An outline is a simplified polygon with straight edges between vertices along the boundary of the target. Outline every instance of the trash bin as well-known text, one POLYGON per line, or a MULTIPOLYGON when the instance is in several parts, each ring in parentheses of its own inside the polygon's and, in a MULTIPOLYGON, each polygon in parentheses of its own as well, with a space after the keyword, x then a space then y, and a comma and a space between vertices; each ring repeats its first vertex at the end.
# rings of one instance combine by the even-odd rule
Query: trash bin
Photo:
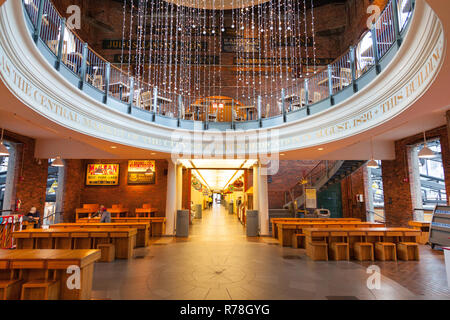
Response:
POLYGON ((195 207, 195 218, 200 219, 202 218, 202 205, 200 204, 196 204, 195 207))
POLYGON ((234 207, 233 202, 230 202, 228 206, 228 212, 229 214, 233 214, 233 211, 234 207))
POLYGON ((450 289, 450 247, 443 247, 444 251, 445 264, 446 268, 447 278, 447 285, 450 289))
POLYGON ((179 210, 177 211, 176 224, 176 237, 188 237, 189 231, 189 210, 179 210))
POLYGON ((248 210, 246 214, 246 232, 248 237, 254 237, 258 236, 259 227, 258 218, 258 211, 256 210, 248 210))

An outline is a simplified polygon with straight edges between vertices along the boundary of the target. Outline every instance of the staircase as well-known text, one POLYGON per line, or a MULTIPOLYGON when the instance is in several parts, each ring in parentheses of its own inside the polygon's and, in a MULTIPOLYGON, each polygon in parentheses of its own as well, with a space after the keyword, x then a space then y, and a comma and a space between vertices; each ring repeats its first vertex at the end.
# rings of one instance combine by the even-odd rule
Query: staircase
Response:
MULTIPOLYGON (((366 160, 322 160, 304 177, 307 181, 306 186, 314 188, 319 192, 340 181, 358 169, 365 164, 366 160)), ((286 204, 284 206, 285 209, 292 209, 295 201, 297 209, 305 203, 305 196, 303 193, 303 186, 300 182, 288 191, 285 192, 285 200, 286 204)))

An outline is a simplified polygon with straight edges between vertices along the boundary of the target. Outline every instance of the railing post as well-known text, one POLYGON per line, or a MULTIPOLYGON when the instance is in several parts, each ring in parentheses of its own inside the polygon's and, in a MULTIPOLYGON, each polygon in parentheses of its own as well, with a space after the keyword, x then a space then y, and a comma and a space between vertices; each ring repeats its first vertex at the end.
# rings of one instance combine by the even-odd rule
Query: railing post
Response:
POLYGON ((358 91, 358 87, 356 81, 356 57, 355 48, 356 47, 352 46, 350 48, 350 57, 351 69, 351 73, 352 81, 353 91, 356 92, 358 91))
POLYGON ((83 44, 82 55, 82 60, 80 72, 80 82, 79 86, 80 90, 82 90, 84 85, 85 80, 86 82, 87 63, 87 56, 88 44, 86 43, 83 44))
POLYGON ((307 114, 308 115, 310 115, 309 102, 309 79, 307 78, 306 77, 304 81, 305 99, 305 103, 307 114))
POLYGON ((262 100, 261 96, 258 96, 257 99, 257 110, 258 116, 259 126, 262 127, 262 119, 261 108, 262 100))
POLYGON ((283 89, 285 88, 281 89, 281 101, 282 107, 283 121, 286 122, 287 120, 286 110, 285 103, 285 89, 283 89))
POLYGON ((61 21, 60 26, 61 30, 60 31, 60 37, 58 47, 57 57, 57 61, 55 62, 55 66, 56 70, 60 70, 61 61, 62 59, 62 55, 64 48, 65 26, 66 28, 66 18, 63 18, 61 21))
POLYGON ((153 89, 153 106, 152 111, 153 109, 152 121, 155 121, 157 111, 158 95, 158 89, 159 88, 155 87, 153 89))
POLYGON ((35 43, 37 43, 39 39, 42 27, 42 21, 44 6, 44 0, 40 0, 39 5, 37 19, 37 23, 36 27, 34 31, 33 39, 35 43))
POLYGON ((105 76, 105 84, 104 99, 104 103, 106 104, 108 100, 109 90, 110 81, 111 73, 111 66, 110 62, 108 62, 106 63, 105 76))
POLYGON ((180 95, 178 95, 178 116, 177 125, 179 128, 181 123, 180 119, 182 118, 182 96, 180 95))
POLYGON ((134 77, 129 77, 129 98, 128 105, 129 103, 128 113, 131 114, 132 112, 133 103, 134 97, 134 77))
POLYGON ((373 53, 375 62, 376 72, 378 75, 381 71, 379 63, 379 55, 378 51, 377 38, 376 26, 375 23, 372 27, 371 32, 372 39, 373 53))
POLYGON ((207 105, 205 109, 206 109, 206 116, 205 114, 206 118, 205 119, 204 130, 207 130, 209 126, 209 103, 207 103, 207 105))
POLYGON ((400 33, 399 16, 398 5, 397 1, 399 0, 391 0, 392 6, 393 18, 394 34, 397 44, 397 45, 399 48, 402 43, 402 38, 400 33))
POLYGON ((329 91, 330 101, 331 105, 334 105, 333 86, 332 69, 332 65, 329 64, 327 67, 328 75, 328 79, 329 91))
POLYGON ((234 108, 234 99, 232 99, 232 118, 231 129, 234 130, 235 130, 235 114, 236 112, 234 108))

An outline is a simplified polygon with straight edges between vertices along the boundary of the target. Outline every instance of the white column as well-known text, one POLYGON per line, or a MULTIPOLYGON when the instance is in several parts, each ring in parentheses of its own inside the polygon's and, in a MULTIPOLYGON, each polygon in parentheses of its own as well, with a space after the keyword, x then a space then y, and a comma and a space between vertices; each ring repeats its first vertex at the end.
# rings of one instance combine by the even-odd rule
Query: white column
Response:
POLYGON ((181 210, 182 208, 182 195, 183 177, 183 172, 182 170, 183 168, 181 164, 178 164, 176 167, 176 210, 181 210))
POLYGON ((259 169, 258 164, 254 164, 256 165, 253 165, 253 210, 258 210, 259 206, 258 199, 259 194, 258 193, 258 183, 259 169))
POLYGON ((259 167, 258 174, 258 201, 259 203, 258 207, 259 215, 260 235, 269 235, 269 217, 268 198, 268 194, 267 171, 263 168, 259 167))
POLYGON ((170 158, 168 161, 167 190, 166 199, 166 226, 165 235, 174 235, 175 225, 175 218, 177 202, 177 169, 175 165, 170 158))

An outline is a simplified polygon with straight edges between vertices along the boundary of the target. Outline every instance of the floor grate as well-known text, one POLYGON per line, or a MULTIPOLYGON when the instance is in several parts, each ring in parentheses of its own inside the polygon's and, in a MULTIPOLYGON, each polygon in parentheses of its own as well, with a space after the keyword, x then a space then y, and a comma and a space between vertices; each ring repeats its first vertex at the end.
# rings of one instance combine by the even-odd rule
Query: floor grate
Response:
POLYGON ((295 260, 295 259, 299 260, 303 259, 299 256, 295 255, 287 255, 283 256, 283 259, 291 260, 295 260))
POLYGON ((329 300, 360 300, 355 296, 327 296, 325 297, 329 300))

